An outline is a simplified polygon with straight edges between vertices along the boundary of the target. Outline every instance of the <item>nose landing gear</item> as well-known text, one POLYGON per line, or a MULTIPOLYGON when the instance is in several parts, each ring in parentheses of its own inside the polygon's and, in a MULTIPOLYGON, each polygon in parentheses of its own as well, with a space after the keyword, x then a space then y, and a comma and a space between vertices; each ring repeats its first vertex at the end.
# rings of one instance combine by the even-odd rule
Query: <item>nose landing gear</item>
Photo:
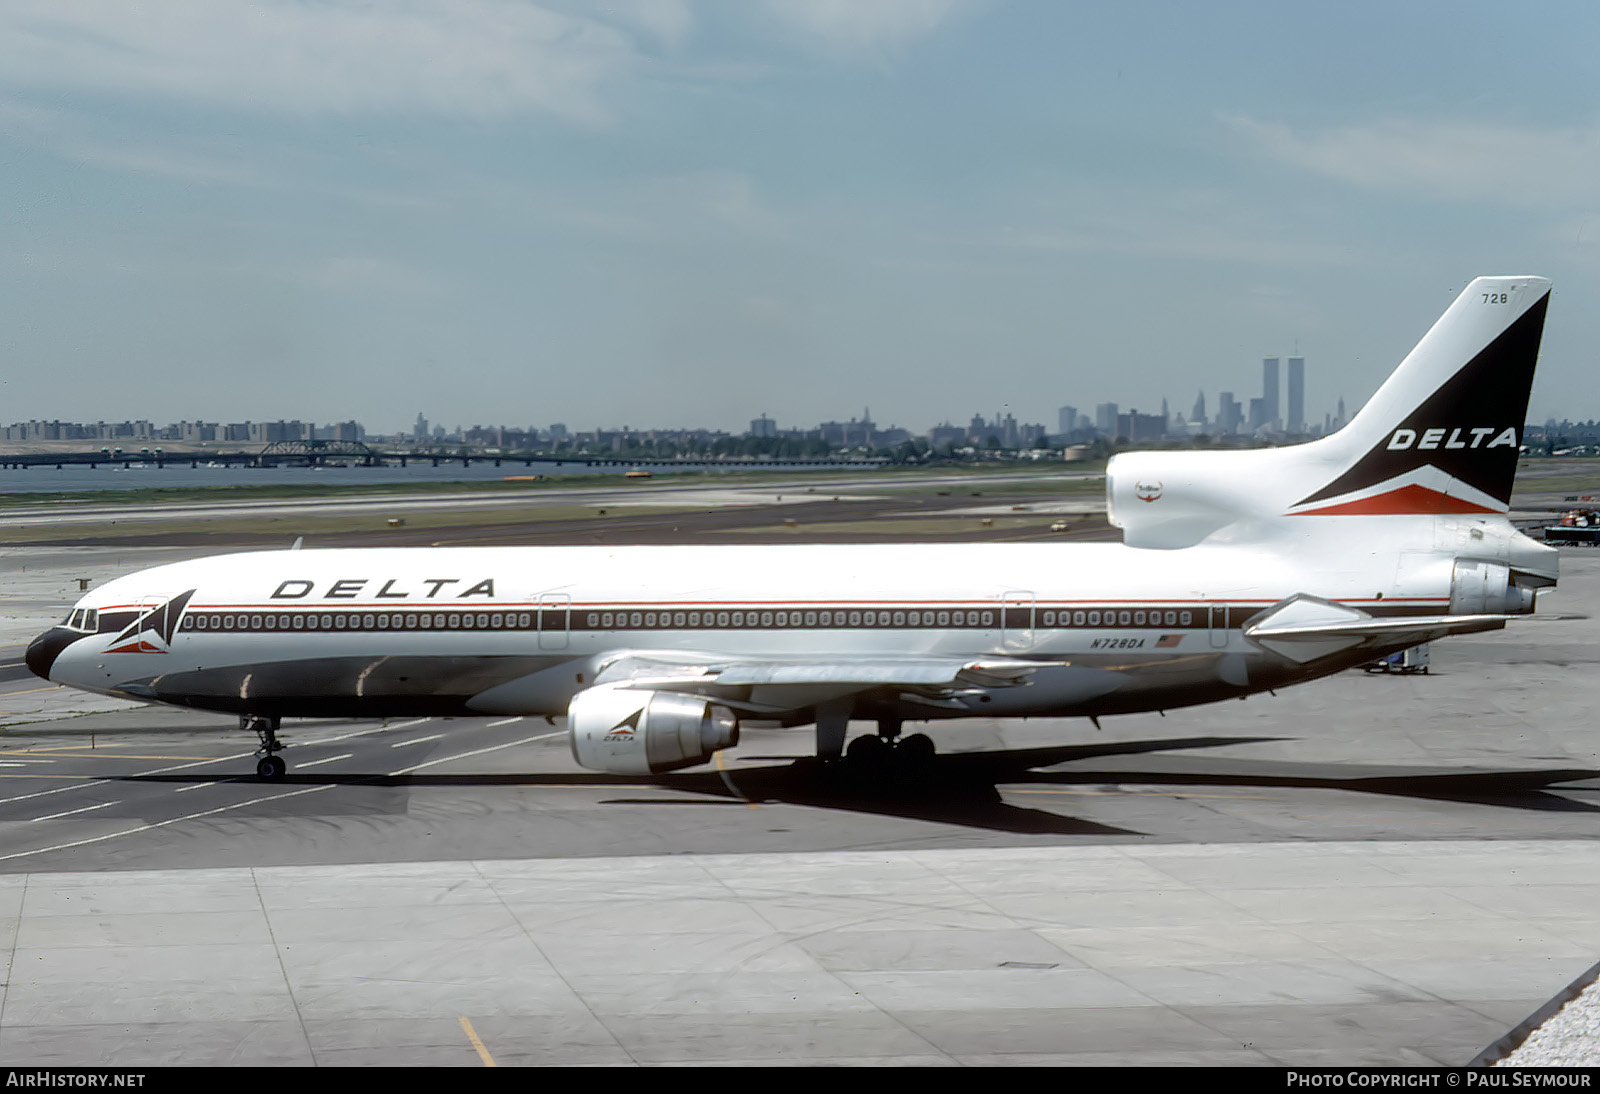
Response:
POLYGON ((258 778, 264 781, 274 781, 282 778, 287 769, 286 763, 277 753, 286 747, 276 736, 281 720, 276 717, 264 717, 240 715, 240 729, 256 732, 261 743, 255 754, 258 758, 256 773, 258 778))

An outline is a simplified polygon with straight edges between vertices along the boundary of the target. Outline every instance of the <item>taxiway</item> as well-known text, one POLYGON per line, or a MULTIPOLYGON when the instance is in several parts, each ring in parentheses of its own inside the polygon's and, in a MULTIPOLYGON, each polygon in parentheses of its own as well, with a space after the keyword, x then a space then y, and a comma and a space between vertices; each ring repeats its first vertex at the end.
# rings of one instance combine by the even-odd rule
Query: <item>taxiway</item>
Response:
MULTIPOLYGON (((1525 623, 1436 644, 1428 676, 1351 673, 1249 701, 1088 723, 1048 719, 932 727, 942 753, 924 780, 846 787, 816 779, 806 732, 751 731, 715 765, 649 780, 601 776, 575 767, 559 726, 527 718, 288 723, 289 777, 269 785, 251 778, 254 739, 226 718, 74 695, 5 669, 21 648, 0 647, 0 949, 10 969, 0 1006, 0 1057, 14 1064, 444 1064, 1055 1063, 1464 1064, 1592 965, 1600 948, 1600 766, 1590 683, 1600 655, 1600 551, 1564 553, 1562 584, 1525 623)), ((0 555, 8 598, 0 642, 21 643, 75 598, 77 583, 197 552, 194 548, 7 547, 0 555)))

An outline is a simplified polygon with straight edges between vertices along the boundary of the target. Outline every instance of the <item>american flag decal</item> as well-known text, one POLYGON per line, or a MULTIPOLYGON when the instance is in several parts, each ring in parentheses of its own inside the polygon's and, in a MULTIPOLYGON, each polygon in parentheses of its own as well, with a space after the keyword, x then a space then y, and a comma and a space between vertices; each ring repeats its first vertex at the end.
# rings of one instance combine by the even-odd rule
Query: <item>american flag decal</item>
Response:
POLYGON ((1177 647, 1181 641, 1183 635, 1179 634, 1167 634, 1160 637, 1156 644, 1156 648, 1170 648, 1177 647))

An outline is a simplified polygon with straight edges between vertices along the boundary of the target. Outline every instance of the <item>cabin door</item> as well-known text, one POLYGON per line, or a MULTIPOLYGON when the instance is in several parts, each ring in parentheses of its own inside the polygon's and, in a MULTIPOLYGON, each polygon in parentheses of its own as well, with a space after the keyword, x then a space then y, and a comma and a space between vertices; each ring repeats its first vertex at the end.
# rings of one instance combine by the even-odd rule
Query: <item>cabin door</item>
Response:
POLYGON ((1009 591, 1003 595, 1001 609, 1002 647, 1008 650, 1020 651, 1032 648, 1035 641, 1035 594, 1030 591, 1009 591))
POLYGON ((538 598, 538 645, 540 649, 558 650, 567 648, 569 643, 571 611, 569 594, 541 594, 538 598))

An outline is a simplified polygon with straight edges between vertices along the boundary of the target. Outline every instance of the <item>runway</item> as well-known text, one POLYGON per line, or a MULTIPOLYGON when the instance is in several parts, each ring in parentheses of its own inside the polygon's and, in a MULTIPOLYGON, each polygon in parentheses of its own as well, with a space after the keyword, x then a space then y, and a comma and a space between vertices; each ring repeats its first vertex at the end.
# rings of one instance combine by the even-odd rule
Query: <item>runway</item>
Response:
MULTIPOLYGON (((315 1063, 326 1064, 1067 1063, 1464 1064, 1596 961, 1600 784, 1592 694, 1600 552, 1567 551, 1561 586, 1526 623, 1436 644, 1429 676, 1348 674, 1244 702, 1088 723, 1050 719, 932 726, 942 754, 925 779, 870 788, 818 779, 806 731, 751 731, 715 765, 649 780, 597 775, 573 764, 559 724, 504 718, 286 723, 290 776, 272 785, 249 778, 255 741, 226 718, 78 697, 0 666, 0 928, 11 970, 0 1007, 0 1057, 17 1064, 315 1063)), ((61 612, 85 573, 91 580, 181 555, 182 550, 8 548, 8 643, 61 612)))

